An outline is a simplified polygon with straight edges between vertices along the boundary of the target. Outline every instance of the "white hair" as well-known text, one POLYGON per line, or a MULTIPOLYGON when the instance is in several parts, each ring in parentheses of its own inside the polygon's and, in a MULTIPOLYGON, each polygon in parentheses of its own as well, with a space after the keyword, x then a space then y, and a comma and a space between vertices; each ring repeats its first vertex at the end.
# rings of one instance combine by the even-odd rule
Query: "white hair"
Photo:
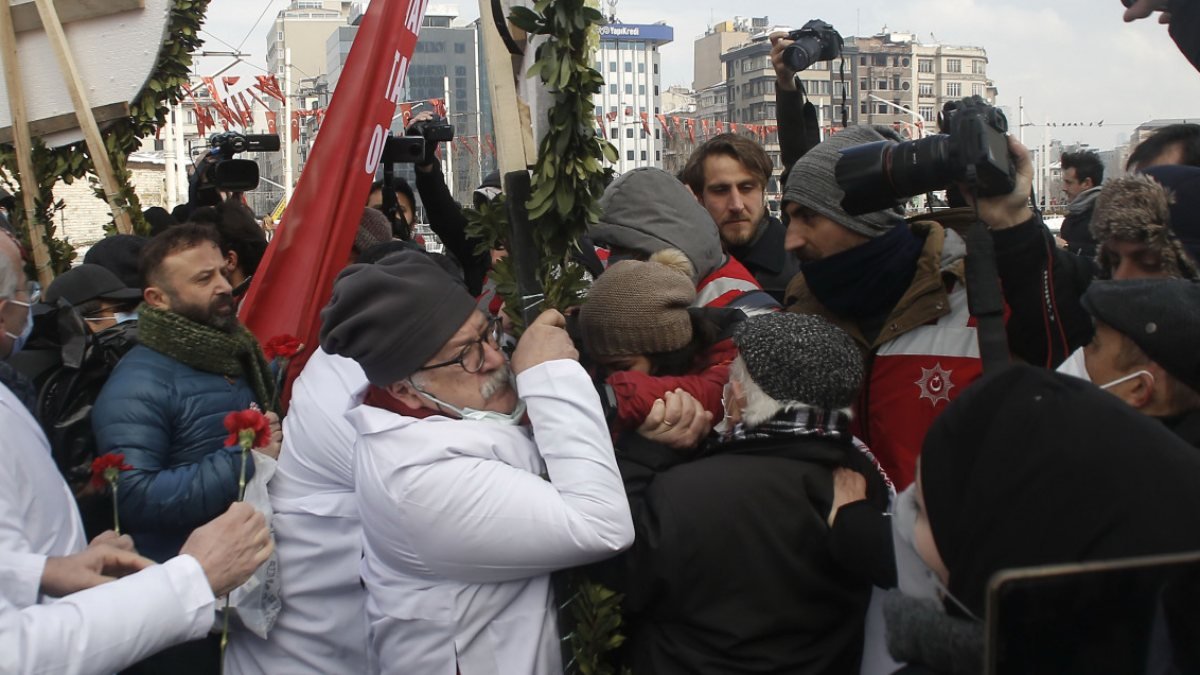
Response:
MULTIPOLYGON (((803 402, 791 400, 776 400, 766 393, 753 381, 746 368, 744 361, 740 355, 730 365, 730 380, 739 384, 744 394, 745 402, 741 410, 742 423, 748 428, 752 429, 773 418, 781 412, 816 407, 803 402)), ((847 415, 851 413, 849 407, 838 411, 847 415)))
MULTIPOLYGON (((0 247, 0 298, 7 299, 12 298, 16 293, 22 274, 19 259, 15 260, 4 250, 0 247)), ((0 237, 6 237, 12 239, 4 233, 0 232, 0 237)), ((13 246, 16 246, 14 241, 13 246)))

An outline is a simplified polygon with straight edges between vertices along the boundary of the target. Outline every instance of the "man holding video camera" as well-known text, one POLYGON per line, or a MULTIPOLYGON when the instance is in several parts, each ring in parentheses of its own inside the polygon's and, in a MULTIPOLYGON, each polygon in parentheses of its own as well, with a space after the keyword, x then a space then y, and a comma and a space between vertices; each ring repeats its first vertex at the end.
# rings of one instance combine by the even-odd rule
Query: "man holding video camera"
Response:
POLYGON ((899 489, 910 485, 925 432, 936 417, 982 371, 976 322, 968 308, 965 270, 966 242, 958 232, 932 221, 905 222, 899 203, 917 191, 940 189, 956 182, 991 233, 1006 309, 1006 324, 1012 354, 1034 364, 1056 365, 1091 332, 1085 315, 1054 301, 1056 294, 1074 297, 1064 286, 1076 282, 1047 268, 1053 241, 1041 220, 1028 206, 1033 166, 1024 147, 1004 134, 1006 124, 991 107, 977 100, 947 135, 903 145, 888 127, 858 126, 834 135, 807 153, 793 167, 783 194, 787 250, 800 259, 801 272, 787 289, 789 311, 824 315, 849 333, 868 355, 866 379, 857 406, 857 436, 870 445, 899 489), (963 155, 987 158, 969 168, 951 164, 963 155), (977 175, 976 194, 992 195, 974 198, 963 177, 977 175), (955 144, 955 152, 941 152, 936 143, 955 144), (976 154, 959 152, 969 144, 976 154), (998 194, 997 184, 1009 189, 998 194))

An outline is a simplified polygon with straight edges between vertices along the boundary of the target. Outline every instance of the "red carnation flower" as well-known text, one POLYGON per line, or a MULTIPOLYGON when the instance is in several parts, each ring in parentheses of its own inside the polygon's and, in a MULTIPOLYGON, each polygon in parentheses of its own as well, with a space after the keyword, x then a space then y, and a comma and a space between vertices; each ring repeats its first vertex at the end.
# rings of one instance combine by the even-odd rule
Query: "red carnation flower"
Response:
POLYGON ((297 337, 286 334, 283 334, 270 338, 263 347, 265 358, 269 361, 277 358, 290 359, 294 357, 303 349, 303 345, 297 337))
POLYGON ((124 463, 124 453, 108 453, 95 459, 91 466, 91 484, 95 487, 101 489, 117 480, 120 472, 132 469, 132 466, 124 463))
POLYGON ((247 409, 229 413, 224 420, 224 426, 230 434, 226 441, 225 446, 242 445, 249 448, 262 448, 268 446, 271 441, 271 432, 269 423, 265 415, 256 409, 247 409))

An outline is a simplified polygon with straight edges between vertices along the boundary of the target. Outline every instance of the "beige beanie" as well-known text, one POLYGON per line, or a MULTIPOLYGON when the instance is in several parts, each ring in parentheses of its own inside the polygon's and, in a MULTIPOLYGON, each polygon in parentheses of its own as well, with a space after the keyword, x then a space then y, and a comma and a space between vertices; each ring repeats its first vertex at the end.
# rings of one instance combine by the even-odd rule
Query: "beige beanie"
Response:
POLYGON ((658 263, 626 260, 613 264, 592 285, 580 313, 580 325, 585 353, 594 357, 654 354, 669 352, 685 347, 692 339, 692 324, 688 309, 697 297, 690 278, 679 271, 658 263))

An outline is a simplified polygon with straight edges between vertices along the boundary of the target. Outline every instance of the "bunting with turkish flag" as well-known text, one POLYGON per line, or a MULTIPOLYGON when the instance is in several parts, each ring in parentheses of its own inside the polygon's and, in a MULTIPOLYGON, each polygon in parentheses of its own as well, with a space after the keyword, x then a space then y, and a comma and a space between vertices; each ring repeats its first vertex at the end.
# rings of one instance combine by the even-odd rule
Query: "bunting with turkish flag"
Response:
MULTIPOLYGON (((421 26, 428 0, 374 0, 367 7, 332 99, 322 133, 318 137, 279 226, 252 281, 241 310, 241 320, 263 342, 277 335, 293 335, 308 347, 289 364, 289 384, 319 344, 319 313, 329 300, 336 275, 346 266, 372 181, 379 164, 421 26)), ((264 93, 274 96, 266 87, 264 93)))
POLYGON ((656 114, 656 118, 660 126, 664 131, 668 137, 668 138, 672 136, 670 129, 667 123, 666 116, 662 114, 656 114))
POLYGON ((281 103, 286 103, 286 99, 274 74, 267 75, 256 75, 255 77, 257 82, 254 86, 265 94, 277 100, 281 103))
POLYGON ((651 134, 648 121, 648 113, 644 111, 640 113, 641 124, 644 131, 647 135, 651 134))

